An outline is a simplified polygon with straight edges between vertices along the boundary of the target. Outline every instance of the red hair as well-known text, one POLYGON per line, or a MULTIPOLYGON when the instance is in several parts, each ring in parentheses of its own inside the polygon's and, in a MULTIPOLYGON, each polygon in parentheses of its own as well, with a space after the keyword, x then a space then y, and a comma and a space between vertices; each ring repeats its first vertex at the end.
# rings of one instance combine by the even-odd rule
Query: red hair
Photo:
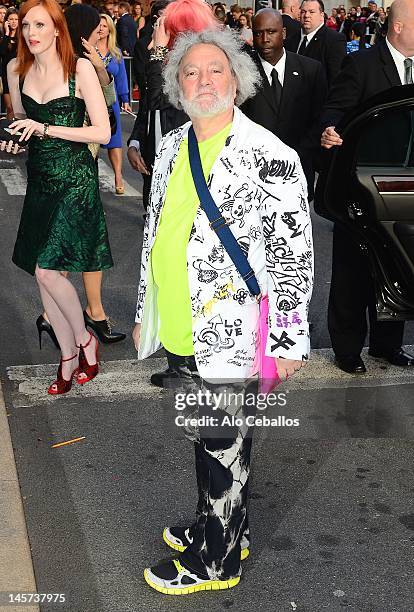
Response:
POLYGON ((175 0, 167 5, 162 16, 166 18, 164 24, 166 29, 170 35, 170 39, 168 45, 171 48, 174 44, 177 35, 185 31, 199 32, 206 29, 214 29, 222 26, 215 17, 211 7, 203 0, 175 0))
POLYGON ((17 66, 16 71, 21 78, 25 76, 35 60, 27 45, 23 35, 22 22, 29 11, 36 6, 42 6, 48 13, 51 18, 58 33, 56 40, 56 47, 58 55, 62 64, 65 80, 69 79, 69 75, 74 73, 76 65, 74 52, 66 21, 62 10, 59 4, 54 0, 27 0, 21 7, 19 11, 19 35, 17 57, 17 66))

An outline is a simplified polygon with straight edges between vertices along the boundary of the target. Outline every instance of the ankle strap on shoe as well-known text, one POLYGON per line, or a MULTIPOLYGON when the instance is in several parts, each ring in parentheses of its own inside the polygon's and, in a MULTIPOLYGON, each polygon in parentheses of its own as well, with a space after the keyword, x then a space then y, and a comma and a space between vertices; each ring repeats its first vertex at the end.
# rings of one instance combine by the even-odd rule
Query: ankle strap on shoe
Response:
POLYGON ((90 332, 88 332, 90 337, 86 344, 82 345, 83 344, 77 345, 78 344, 74 345, 78 348, 82 348, 84 349, 88 347, 91 342, 92 338, 94 337, 92 333, 90 332))
POLYGON ((65 362, 71 361, 72 360, 79 356, 76 354, 71 357, 64 359, 63 358, 61 359, 62 363, 65 362))

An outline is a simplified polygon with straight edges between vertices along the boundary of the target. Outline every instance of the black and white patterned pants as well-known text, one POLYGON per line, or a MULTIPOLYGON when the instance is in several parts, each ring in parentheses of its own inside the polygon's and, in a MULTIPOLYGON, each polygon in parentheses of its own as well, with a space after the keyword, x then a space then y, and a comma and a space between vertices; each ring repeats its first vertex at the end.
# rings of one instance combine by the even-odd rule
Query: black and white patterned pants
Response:
MULTIPOLYGON (((244 547, 248 544, 249 534, 247 511, 247 503, 253 427, 245 422, 246 416, 254 417, 256 410, 255 404, 251 402, 247 405, 243 398, 257 396, 257 382, 233 381, 227 384, 221 382, 216 384, 203 382, 203 387, 221 399, 214 406, 201 404, 192 415, 202 420, 202 417, 217 419, 218 425, 200 426, 186 433, 188 438, 194 440, 195 450, 195 461, 198 491, 198 500, 195 523, 191 527, 189 536, 194 540, 180 556, 180 562, 188 569, 205 578, 224 580, 236 577, 241 573, 240 559, 242 539, 244 547)), ((177 357, 167 353, 170 368, 177 357)), ((178 357, 188 361, 188 357, 178 357)))

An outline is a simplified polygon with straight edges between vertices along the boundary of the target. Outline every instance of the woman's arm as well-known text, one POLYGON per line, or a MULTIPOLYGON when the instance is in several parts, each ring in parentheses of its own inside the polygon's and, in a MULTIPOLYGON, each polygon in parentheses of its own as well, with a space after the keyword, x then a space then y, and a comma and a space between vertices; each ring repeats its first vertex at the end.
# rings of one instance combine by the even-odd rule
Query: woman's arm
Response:
POLYGON ((84 54, 93 65, 99 80, 107 107, 112 106, 116 101, 116 96, 114 80, 107 70, 103 61, 97 52, 95 48, 84 39, 82 39, 82 43, 85 49, 84 54))
POLYGON ((85 49, 84 54, 86 58, 90 60, 95 69, 100 83, 102 87, 106 86, 111 82, 111 78, 106 69, 103 61, 99 55, 96 50, 86 39, 82 38, 82 44, 85 49))
MULTIPOLYGON (((149 110, 163 110, 171 106, 170 102, 163 92, 163 85, 162 68, 165 57, 160 59, 150 55, 150 60, 145 66, 145 71, 147 87, 147 92, 148 106, 149 110)), ((153 45, 153 49, 161 49, 166 50, 171 35, 165 29, 165 18, 160 16, 154 28, 152 39, 153 45)))
POLYGON ((119 68, 117 73, 115 76, 115 89, 122 103, 123 102, 129 102, 129 93, 128 80, 124 61, 121 55, 119 63, 119 68))
MULTIPOLYGON (((104 98, 99 81, 94 68, 88 60, 82 58, 77 61, 76 70, 77 86, 84 101, 90 119, 91 125, 77 128, 50 125, 47 130, 47 136, 77 142, 107 144, 111 137, 111 133, 108 113, 104 98)), ((12 124, 14 131, 22 130, 23 134, 21 140, 26 140, 32 135, 43 137, 46 131, 45 125, 30 119, 18 120, 12 124)))

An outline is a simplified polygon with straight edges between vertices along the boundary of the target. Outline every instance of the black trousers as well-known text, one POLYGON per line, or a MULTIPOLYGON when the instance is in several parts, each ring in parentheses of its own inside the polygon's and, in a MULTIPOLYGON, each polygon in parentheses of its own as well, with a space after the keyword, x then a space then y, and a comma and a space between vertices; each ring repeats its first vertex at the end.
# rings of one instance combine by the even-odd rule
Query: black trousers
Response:
POLYGON ((328 311, 328 327, 333 349, 338 358, 359 356, 363 347, 367 333, 367 309, 369 320, 369 346, 372 350, 387 351, 400 348, 403 342, 404 322, 394 321, 377 321, 376 312, 376 300, 373 280, 369 268, 367 257, 347 231, 335 224, 333 232, 333 244, 332 275, 328 311))
POLYGON ((142 174, 143 182, 143 206, 145 211, 149 210, 148 209, 149 204, 150 192, 152 177, 152 172, 150 175, 142 174))

